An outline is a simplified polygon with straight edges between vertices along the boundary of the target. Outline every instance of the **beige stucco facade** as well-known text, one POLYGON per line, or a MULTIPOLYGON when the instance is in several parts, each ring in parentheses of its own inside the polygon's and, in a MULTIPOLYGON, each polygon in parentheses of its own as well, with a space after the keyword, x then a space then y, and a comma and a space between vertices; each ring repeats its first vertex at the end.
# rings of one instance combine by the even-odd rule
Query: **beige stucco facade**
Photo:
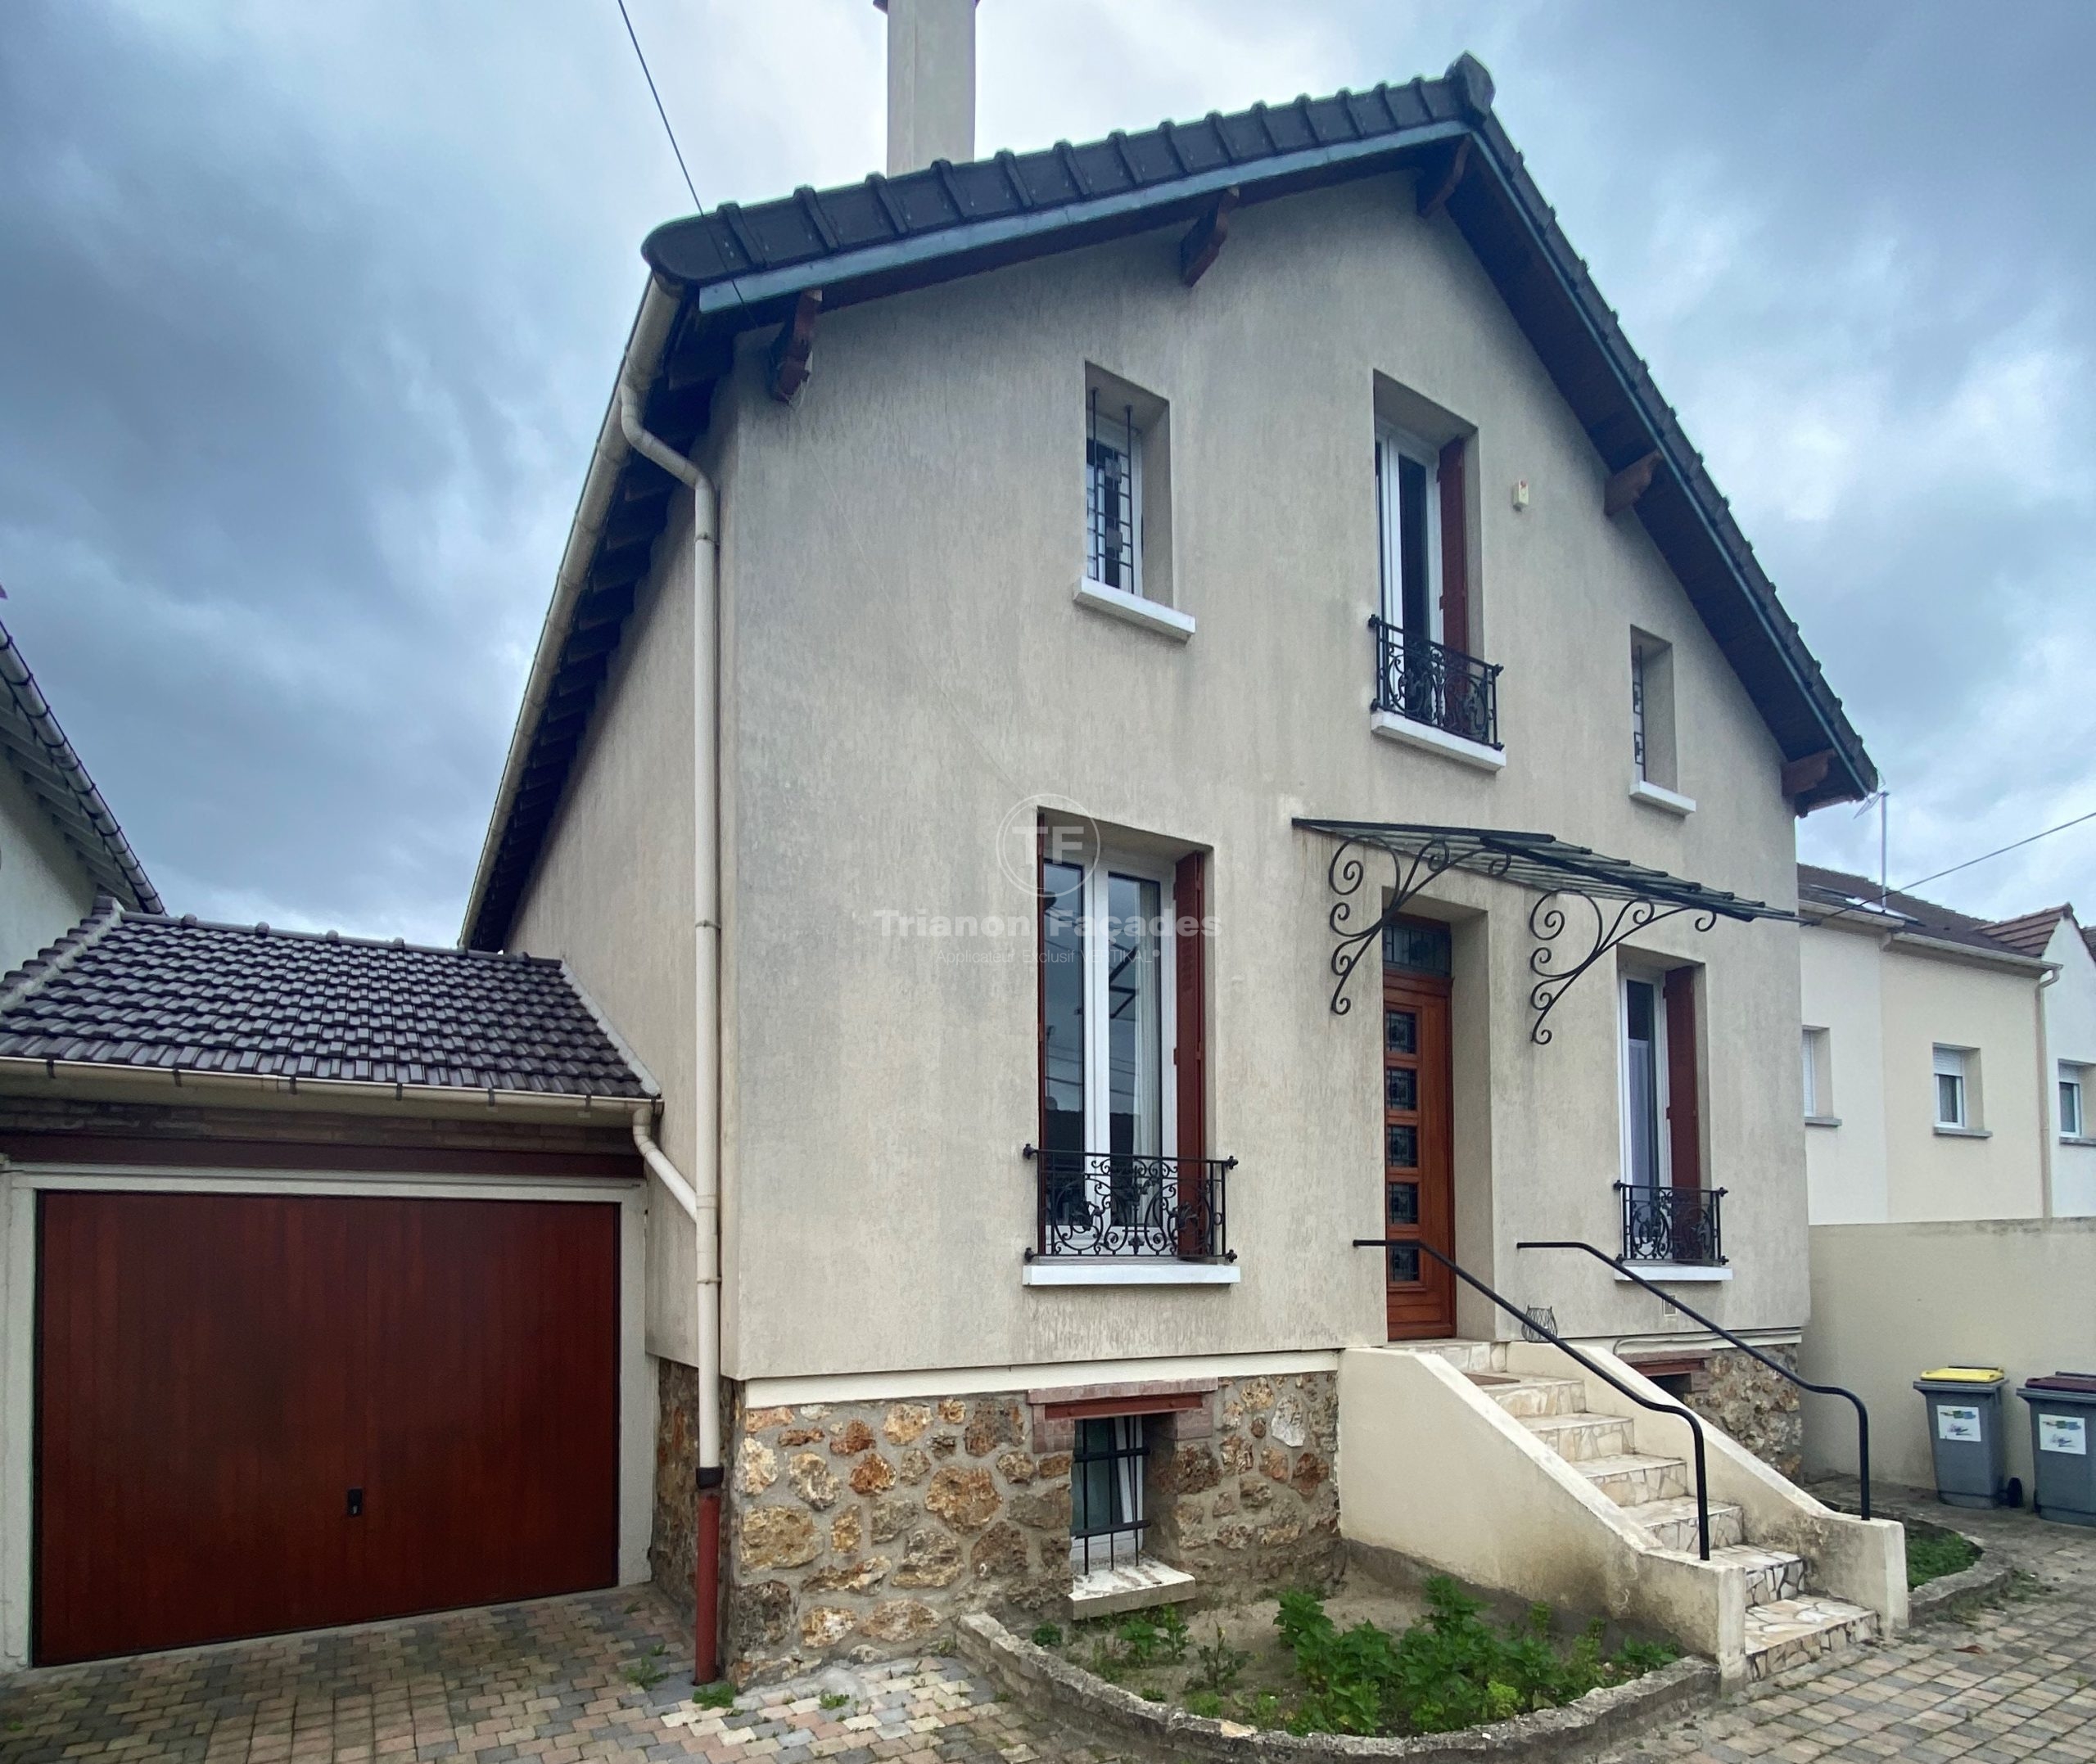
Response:
POLYGON ((2044 989, 2045 1078, 2050 1085, 2045 1115, 2051 1136, 2050 1211, 2055 1216, 2096 1216, 2096 959, 2071 912, 2055 924, 2045 950, 2046 959, 2057 965, 2057 977, 2044 989), (2061 1081, 2080 1082, 2084 1117, 2078 1133, 2069 1130, 2074 1124, 2062 1116, 2061 1081))
POLYGON ((2040 1217, 2047 1211, 2044 1167, 2050 1112, 2041 1085, 2040 963, 2003 954, 1997 957, 1887 932, 1861 915, 1809 925, 1801 932, 1803 1022, 1826 1031, 1831 1090, 1820 1121, 1805 1127, 1813 1223, 1819 1225, 2040 1217), (1968 1130, 1959 1131, 1937 1125, 1933 1055, 1938 1045, 1967 1050, 1968 1130))
MULTIPOLYGON (((842 310, 824 318, 814 378, 791 408, 766 397, 755 350, 718 397, 707 461, 720 490, 724 1373, 741 1379, 1333 1348, 1381 1338, 1379 1261, 1348 1241, 1380 1229, 1379 1017, 1372 960, 1354 979, 1351 1014, 1330 1012, 1329 843, 1290 825, 1296 815, 1537 829, 1764 900, 1791 899, 1791 824, 1774 742, 1634 517, 1603 518, 1601 465, 1483 273, 1447 223, 1416 219, 1404 178, 1386 178, 1248 210, 1217 269, 1187 291, 1165 233, 842 310), (1032 891, 1001 862, 1000 829, 1047 801, 1076 804, 1125 844, 1212 852, 1208 1146, 1238 1159, 1228 1202, 1240 1283, 1195 1288, 1027 1288, 1020 1256, 1032 1238, 1038 1079, 1032 891), (1488 774, 1373 736, 1367 618, 1378 600, 1371 453, 1380 375, 1474 431, 1474 650, 1500 664, 1504 770, 1488 774), (1151 391, 1169 408, 1172 599, 1198 628, 1181 643, 1079 607, 1086 364, 1151 391), (1632 801, 1628 674, 1633 626, 1673 644, 1679 790, 1699 805, 1682 819, 1632 801)), ((1516 1237, 1572 1234, 1613 1247, 1620 1143, 1615 966, 1606 959, 1558 1005, 1548 1047, 1529 1042, 1528 896, 1504 884, 1444 878, 1416 908, 1455 918, 1457 1253, 1470 1266, 1585 1333, 1628 1334, 1661 1326, 1659 1303, 1565 1257, 1515 1256, 1516 1237)), ((691 849, 675 807, 689 671, 660 657, 624 661, 511 941, 562 952, 648 1062, 675 1065, 680 926, 666 869, 639 881, 633 838, 691 849), (619 806, 575 806, 608 787, 619 806)), ((1732 1281, 1700 1290, 1729 1324, 1795 1330, 1805 1315, 1795 930, 1674 919, 1639 941, 1653 954, 1705 964, 1706 1180, 1725 1188, 1732 1281)), ((675 529, 657 547, 656 620, 678 602, 689 547, 675 529)), ((689 641, 642 624, 635 656, 689 641)), ((666 1347, 675 1300, 656 1298, 666 1347)), ((1466 1332, 1497 1326, 1466 1306, 1466 1332)))

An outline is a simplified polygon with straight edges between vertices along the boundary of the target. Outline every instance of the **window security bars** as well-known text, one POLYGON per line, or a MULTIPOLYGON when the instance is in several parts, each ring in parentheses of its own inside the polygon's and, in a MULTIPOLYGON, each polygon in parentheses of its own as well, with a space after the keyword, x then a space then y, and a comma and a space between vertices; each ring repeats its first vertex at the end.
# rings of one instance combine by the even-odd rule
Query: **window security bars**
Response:
POLYGON ((1687 1189, 1618 1182, 1615 1185, 1622 1200, 1623 1259, 1630 1263, 1661 1263, 1687 1266, 1722 1266, 1726 1261, 1722 1252, 1720 1205, 1725 1189, 1687 1189))
POLYGON ((1136 517, 1138 438, 1131 405, 1124 405, 1118 416, 1100 413, 1096 388, 1087 397, 1087 574, 1092 581, 1132 593, 1141 593, 1136 517))
POLYGON ((1037 1162, 1038 1181, 1038 1241, 1030 1256, 1147 1256, 1184 1259, 1229 1259, 1225 1235, 1226 1177, 1236 1160, 1201 1160, 1122 1153, 1045 1151, 1028 1147, 1025 1153, 1037 1162))
POLYGON ((1078 1574, 1139 1559, 1148 1523, 1145 1516, 1144 1486, 1148 1443, 1142 1416, 1079 1420, 1072 1459, 1072 1568, 1078 1574))
POLYGON ((1497 748, 1496 688, 1502 666, 1482 661, 1373 616, 1369 621, 1377 654, 1376 709, 1436 728, 1463 738, 1497 748))
POLYGON ((1642 781, 1647 778, 1645 699, 1644 652, 1642 644, 1633 643, 1632 650, 1632 709, 1634 760, 1637 778, 1642 781))

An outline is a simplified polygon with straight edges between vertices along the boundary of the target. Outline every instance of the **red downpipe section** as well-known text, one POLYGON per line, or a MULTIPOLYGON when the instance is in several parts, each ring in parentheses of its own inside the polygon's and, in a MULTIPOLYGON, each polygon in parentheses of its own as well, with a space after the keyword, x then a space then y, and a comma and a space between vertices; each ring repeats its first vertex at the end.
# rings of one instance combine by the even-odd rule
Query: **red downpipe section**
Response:
POLYGON ((695 1580, 696 1609, 694 1683, 703 1685, 717 1681, 723 1674, 719 1647, 720 1513, 723 1472, 718 1466, 701 1468, 698 1473, 695 1580))

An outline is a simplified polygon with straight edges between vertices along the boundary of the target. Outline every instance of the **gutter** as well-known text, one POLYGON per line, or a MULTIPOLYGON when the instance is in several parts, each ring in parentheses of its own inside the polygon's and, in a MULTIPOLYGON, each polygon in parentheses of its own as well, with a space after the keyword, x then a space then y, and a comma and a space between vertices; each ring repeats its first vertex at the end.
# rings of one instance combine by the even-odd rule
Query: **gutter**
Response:
POLYGON ((420 1113, 477 1114, 609 1121, 635 1107, 635 1098, 519 1090, 495 1086, 479 1088, 368 1081, 305 1078, 287 1074, 233 1073, 171 1067, 138 1067, 16 1056, 0 1057, 0 1087, 16 1094, 42 1083, 88 1081, 120 1090, 150 1090, 164 1103, 170 1089, 249 1104, 303 1100, 367 1107, 397 1106, 420 1113))
POLYGON ((1976 965, 1991 967, 2035 976, 2056 971, 2058 965, 2006 950, 1986 950, 1967 944, 1931 936, 1923 932, 1896 931, 1888 934, 1888 944, 1931 955, 1964 959, 1976 965))
POLYGON ((461 948, 470 944, 521 784, 543 708, 548 698, 626 454, 631 447, 625 435, 625 401, 652 384, 680 305, 680 294, 659 277, 651 276, 626 346, 617 386, 603 418, 556 577, 553 591, 531 664, 468 897, 458 939, 461 948))

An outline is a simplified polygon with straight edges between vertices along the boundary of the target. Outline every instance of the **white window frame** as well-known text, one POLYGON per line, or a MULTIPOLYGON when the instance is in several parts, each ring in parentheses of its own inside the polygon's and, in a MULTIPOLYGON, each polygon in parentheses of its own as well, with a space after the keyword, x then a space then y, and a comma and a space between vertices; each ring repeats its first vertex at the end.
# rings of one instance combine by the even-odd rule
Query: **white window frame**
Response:
POLYGON ((1100 408, 1093 413, 1091 392, 1088 391, 1085 426, 1087 447, 1096 440, 1118 449, 1129 463, 1129 581, 1117 588, 1094 571, 1095 559, 1091 550, 1095 469, 1089 456, 1085 462, 1084 531, 1082 538, 1085 582, 1104 595, 1123 594, 1147 599, 1143 575, 1145 515, 1143 467, 1144 431, 1132 421, 1100 408))
POLYGON ((2056 1091, 2060 1137, 2080 1141, 2089 1137, 2086 1109, 2086 1076, 2089 1068, 2080 1062, 2058 1061, 2056 1091), (2069 1126, 2069 1092, 2072 1097, 2072 1126, 2069 1126))
POLYGON ((1424 467, 1425 482, 1425 571, 1429 629, 1423 634, 1436 643, 1443 642, 1439 451, 1407 431, 1380 422, 1376 426, 1376 462, 1382 618, 1388 625, 1404 630, 1402 576, 1402 551, 1398 520, 1398 475, 1392 462, 1394 454, 1407 458, 1424 467))
POLYGON ((1831 1059, 1831 1031, 1824 1026, 1805 1025, 1800 1032, 1803 1087, 1803 1115, 1807 1121, 1824 1121, 1833 1116, 1831 1059))
POLYGON ((1932 1046, 1931 1075, 1932 1108, 1935 1126, 1942 1130, 1972 1130, 1970 1049, 1938 1043, 1932 1046), (1940 1081, 1947 1077, 1956 1081, 1957 1108, 1954 1116, 1946 1117, 1943 1108, 1943 1087, 1940 1081))
POLYGON ((1649 986, 1653 996, 1653 1022, 1656 1153, 1655 1186, 1664 1188, 1672 1185, 1671 1135, 1669 1130, 1668 1101, 1670 1093, 1664 976, 1653 972, 1629 970, 1620 974, 1619 986, 1618 1047, 1621 1180, 1628 1186, 1646 1186, 1637 1180, 1633 1165, 1633 1102, 1630 1087, 1629 988, 1633 983, 1649 986))

